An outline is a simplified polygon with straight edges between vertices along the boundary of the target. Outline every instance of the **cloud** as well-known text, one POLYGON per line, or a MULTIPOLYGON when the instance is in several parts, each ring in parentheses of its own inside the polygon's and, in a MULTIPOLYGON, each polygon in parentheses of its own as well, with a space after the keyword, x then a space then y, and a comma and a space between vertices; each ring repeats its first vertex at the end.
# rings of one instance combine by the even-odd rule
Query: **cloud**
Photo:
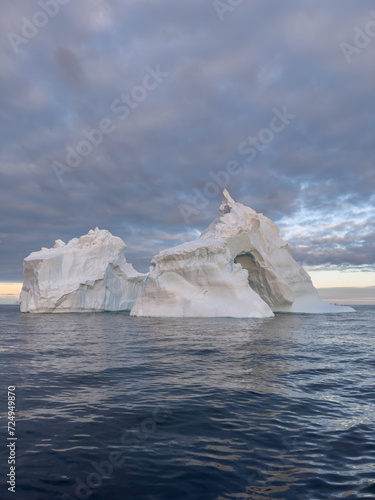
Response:
POLYGON ((318 289, 318 293, 323 300, 327 300, 329 302, 334 302, 339 304, 364 305, 375 305, 375 286, 369 286, 367 287, 346 287, 326 288, 318 289))
MULTIPOLYGON (((260 152, 239 177, 232 177, 228 187, 233 197, 279 222, 298 260, 309 265, 361 266, 374 264, 373 218, 374 166, 374 86, 372 74, 375 38, 348 64, 339 46, 342 41, 353 43, 354 27, 367 24, 374 1, 363 2, 278 0, 244 2, 219 20, 211 1, 192 0, 188 2, 132 0, 120 1, 89 0, 85 2, 69 2, 15 54, 6 36, 2 40, 0 59, 1 148, 0 181, 1 233, 10 235, 1 243, 0 280, 21 279, 23 258, 33 250, 53 244, 54 239, 77 237, 96 225, 124 238, 129 247, 129 259, 145 271, 152 256, 161 248, 193 238, 216 216, 221 197, 216 197, 186 225, 177 205, 192 202, 195 189, 202 190, 210 179, 209 172, 222 170, 229 160, 243 161, 237 150, 239 143, 268 126, 273 108, 286 106, 297 117, 260 152), (67 147, 75 148, 84 137, 81 130, 97 128, 102 119, 111 118, 116 128, 74 171, 64 174, 64 182, 61 186, 52 168, 53 161, 65 162, 67 147), (158 67, 171 75, 132 110, 126 121, 111 111, 111 102, 140 85, 148 67, 158 67)), ((23 17, 32 19, 40 4, 21 0, 2 5, 1 32, 21 33, 23 17)))

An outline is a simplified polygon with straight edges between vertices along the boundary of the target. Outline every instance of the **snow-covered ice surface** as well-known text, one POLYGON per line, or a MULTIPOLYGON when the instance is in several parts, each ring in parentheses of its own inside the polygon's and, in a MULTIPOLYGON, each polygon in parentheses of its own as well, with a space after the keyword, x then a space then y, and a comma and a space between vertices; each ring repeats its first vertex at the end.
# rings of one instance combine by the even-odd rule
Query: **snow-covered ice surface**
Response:
POLYGON ((161 252, 151 261, 152 267, 141 294, 131 312, 132 316, 171 317, 270 317, 275 312, 316 313, 349 312, 355 311, 349 307, 332 305, 321 300, 307 272, 293 259, 289 246, 279 235, 279 228, 269 219, 262 214, 258 214, 252 209, 234 201, 225 189, 219 212, 220 216, 203 232, 197 241, 186 243, 161 252))
POLYGON ((74 238, 66 244, 60 240, 56 240, 54 248, 48 249, 43 247, 40 251, 31 253, 24 261, 24 279, 23 286, 20 296, 20 306, 21 312, 69 312, 92 311, 129 311, 140 293, 147 274, 138 273, 131 264, 126 262, 125 253, 126 246, 122 239, 114 236, 109 231, 96 229, 78 239, 74 238))

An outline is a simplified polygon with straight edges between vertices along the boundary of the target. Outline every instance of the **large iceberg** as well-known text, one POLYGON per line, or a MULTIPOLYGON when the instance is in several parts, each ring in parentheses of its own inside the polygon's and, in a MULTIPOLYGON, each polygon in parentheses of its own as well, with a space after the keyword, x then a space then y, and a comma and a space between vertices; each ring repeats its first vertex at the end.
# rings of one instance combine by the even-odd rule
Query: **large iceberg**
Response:
POLYGON ((332 305, 321 300, 307 272, 293 259, 289 246, 279 235, 279 229, 270 219, 241 204, 234 201, 225 189, 218 217, 201 235, 197 241, 186 243, 161 252, 150 261, 152 266, 141 293, 131 312, 132 316, 171 317, 227 317, 256 318, 273 316, 273 312, 316 313, 347 312, 354 310, 349 307, 332 305))
POLYGON ((126 246, 122 239, 114 236, 109 231, 96 229, 85 235, 71 240, 66 244, 60 240, 56 240, 54 248, 48 249, 43 247, 40 251, 31 253, 24 261, 24 282, 20 297, 20 312, 70 312, 93 311, 130 311, 141 291, 146 275, 137 272, 131 264, 127 262, 124 254, 126 246))
POLYGON ((125 258, 126 245, 121 239, 112 235, 109 231, 96 229, 67 243, 57 239, 53 248, 31 253, 24 261, 24 282, 20 297, 20 312, 131 311, 131 316, 170 317, 220 317, 261 318, 272 317, 275 312, 306 313, 325 313, 354 311, 349 307, 332 305, 321 300, 307 272, 293 259, 289 246, 280 237, 278 227, 265 216, 233 200, 225 189, 219 216, 201 235, 197 241, 187 243, 162 251, 152 259, 149 274, 139 274, 125 258))

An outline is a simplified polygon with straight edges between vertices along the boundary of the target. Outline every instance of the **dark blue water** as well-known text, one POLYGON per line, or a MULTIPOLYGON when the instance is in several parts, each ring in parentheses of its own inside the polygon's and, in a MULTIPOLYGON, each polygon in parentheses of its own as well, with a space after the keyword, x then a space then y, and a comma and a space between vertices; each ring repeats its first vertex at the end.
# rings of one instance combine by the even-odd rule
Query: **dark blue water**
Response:
POLYGON ((375 499, 375 334, 375 307, 359 306, 356 313, 337 315, 281 315, 265 320, 211 319, 197 320, 131 318, 124 313, 43 315, 19 314, 17 307, 1 306, 0 313, 1 434, 0 497, 30 500, 61 499, 203 500, 324 499, 375 499), (8 493, 6 484, 6 391, 9 384, 17 387, 17 445, 16 494, 8 493))

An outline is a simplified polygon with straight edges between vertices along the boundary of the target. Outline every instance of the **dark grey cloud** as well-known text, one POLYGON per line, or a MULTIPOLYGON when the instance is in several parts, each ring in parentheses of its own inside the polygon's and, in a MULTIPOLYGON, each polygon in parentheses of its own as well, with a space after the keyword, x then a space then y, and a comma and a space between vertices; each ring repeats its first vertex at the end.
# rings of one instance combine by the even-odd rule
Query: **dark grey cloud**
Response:
POLYGON ((144 271, 151 257, 160 249, 195 237, 216 216, 221 196, 210 197, 204 209, 196 210, 187 225, 178 207, 182 203, 193 206, 196 188, 202 193, 211 180, 210 173, 223 171, 230 160, 242 165, 242 174, 230 178, 227 186, 233 197, 278 222, 297 259, 307 265, 366 266, 374 265, 374 135, 375 35, 348 63, 340 47, 341 42, 353 43, 356 25, 362 29, 373 19, 374 0, 350 1, 255 0, 238 5, 220 21, 212 1, 75 0, 59 6, 59 12, 15 53, 7 36, 10 32, 22 34, 23 18, 31 19, 40 8, 38 1, 20 0, 1 5, 0 103, 1 125, 1 211, 0 244, 1 259, 0 280, 21 280, 23 258, 32 251, 52 244, 56 238, 67 240, 98 226, 122 237, 129 246, 129 260, 144 271), (68 146, 75 148, 84 137, 82 130, 96 129, 104 118, 110 118, 116 128, 71 172, 65 173, 60 185, 52 167, 53 161, 64 163, 68 146), (149 68, 170 73, 123 121, 111 108, 112 102, 141 84, 149 68), (250 136, 257 137, 274 116, 273 108, 284 109, 297 116, 248 162, 237 147, 250 136))

